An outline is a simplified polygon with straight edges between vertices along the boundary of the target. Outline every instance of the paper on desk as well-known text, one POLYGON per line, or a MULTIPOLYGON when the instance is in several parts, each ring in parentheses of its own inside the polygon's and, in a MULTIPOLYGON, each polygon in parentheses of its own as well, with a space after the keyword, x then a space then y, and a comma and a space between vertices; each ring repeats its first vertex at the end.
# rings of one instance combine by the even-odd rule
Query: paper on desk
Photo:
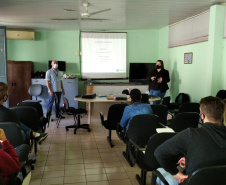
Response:
POLYGON ((169 133, 174 133, 174 130, 170 128, 158 128, 156 129, 157 133, 162 133, 169 132, 167 133, 171 132, 169 133))

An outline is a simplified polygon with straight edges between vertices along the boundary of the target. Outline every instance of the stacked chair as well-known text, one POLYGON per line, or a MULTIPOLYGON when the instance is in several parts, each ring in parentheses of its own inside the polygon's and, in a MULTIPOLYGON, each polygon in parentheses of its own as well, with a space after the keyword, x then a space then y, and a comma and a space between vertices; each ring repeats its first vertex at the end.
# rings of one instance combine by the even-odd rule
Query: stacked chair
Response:
POLYGON ((111 105, 108 111, 107 120, 104 120, 104 116, 102 112, 100 112, 100 118, 102 126, 109 130, 109 136, 108 134, 107 139, 111 147, 115 146, 112 144, 112 140, 111 136, 112 134, 112 130, 116 130, 117 129, 117 125, 119 125, 123 114, 124 108, 128 105, 123 103, 121 104, 115 104, 111 105))

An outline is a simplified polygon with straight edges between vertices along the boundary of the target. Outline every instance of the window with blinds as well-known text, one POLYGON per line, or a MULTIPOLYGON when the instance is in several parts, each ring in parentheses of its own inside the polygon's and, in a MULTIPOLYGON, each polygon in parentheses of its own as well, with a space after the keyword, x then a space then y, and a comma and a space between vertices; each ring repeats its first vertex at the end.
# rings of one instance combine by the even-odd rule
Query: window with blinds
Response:
POLYGON ((207 11, 200 14, 190 18, 184 20, 174 24, 169 27, 169 48, 179 46, 191 44, 206 41, 208 41, 209 25, 209 19, 210 13, 211 12, 207 11))

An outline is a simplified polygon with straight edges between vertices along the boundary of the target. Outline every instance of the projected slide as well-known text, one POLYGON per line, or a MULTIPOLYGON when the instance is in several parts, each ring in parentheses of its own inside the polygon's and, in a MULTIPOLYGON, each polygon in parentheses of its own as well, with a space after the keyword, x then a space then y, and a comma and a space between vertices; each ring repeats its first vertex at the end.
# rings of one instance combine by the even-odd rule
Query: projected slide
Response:
POLYGON ((81 32, 82 44, 82 78, 90 78, 92 79, 99 78, 105 79, 110 78, 126 78, 126 33, 101 33, 81 32))

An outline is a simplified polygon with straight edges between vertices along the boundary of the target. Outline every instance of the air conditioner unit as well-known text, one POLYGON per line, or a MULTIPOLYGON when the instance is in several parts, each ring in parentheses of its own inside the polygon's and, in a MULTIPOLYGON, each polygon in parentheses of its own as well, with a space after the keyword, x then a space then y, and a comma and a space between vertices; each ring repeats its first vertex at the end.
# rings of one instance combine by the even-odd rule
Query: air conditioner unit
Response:
POLYGON ((35 31, 33 30, 6 30, 6 37, 7 39, 16 40, 35 40, 35 31))

